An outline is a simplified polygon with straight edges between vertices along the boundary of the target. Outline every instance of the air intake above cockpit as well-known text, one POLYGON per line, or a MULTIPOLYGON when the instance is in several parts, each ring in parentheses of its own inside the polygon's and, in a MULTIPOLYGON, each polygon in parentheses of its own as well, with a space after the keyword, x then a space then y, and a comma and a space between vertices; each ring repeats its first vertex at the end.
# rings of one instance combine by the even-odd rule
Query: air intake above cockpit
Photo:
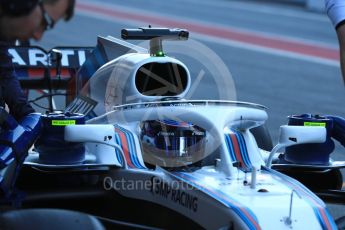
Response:
POLYGON ((155 62, 151 62, 145 64, 140 67, 136 73, 135 78, 135 84, 138 92, 146 96, 176 96, 182 93, 186 88, 188 81, 188 74, 185 68, 177 63, 168 62, 162 63, 155 62))

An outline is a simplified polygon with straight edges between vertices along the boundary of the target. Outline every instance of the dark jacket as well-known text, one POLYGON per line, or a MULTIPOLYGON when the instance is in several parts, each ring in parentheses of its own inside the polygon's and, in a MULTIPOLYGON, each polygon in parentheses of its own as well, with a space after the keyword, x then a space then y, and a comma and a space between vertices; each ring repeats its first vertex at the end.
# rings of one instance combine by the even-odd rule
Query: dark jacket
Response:
POLYGON ((0 43, 0 104, 2 107, 6 103, 10 110, 10 114, 18 121, 25 116, 30 113, 34 112, 34 109, 31 107, 22 91, 19 81, 15 75, 14 70, 12 64, 11 57, 8 52, 8 44, 0 43))

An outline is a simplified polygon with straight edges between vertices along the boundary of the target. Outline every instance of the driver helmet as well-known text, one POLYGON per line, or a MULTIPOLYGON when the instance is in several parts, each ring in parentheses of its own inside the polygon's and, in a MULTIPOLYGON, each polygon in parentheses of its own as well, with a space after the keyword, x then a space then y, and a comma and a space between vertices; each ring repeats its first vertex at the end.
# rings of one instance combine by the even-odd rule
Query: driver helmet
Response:
POLYGON ((189 122, 170 120, 148 120, 140 123, 140 138, 144 161, 152 165, 157 165, 163 167, 180 167, 192 164, 202 159, 205 155, 206 133, 204 129, 189 122))

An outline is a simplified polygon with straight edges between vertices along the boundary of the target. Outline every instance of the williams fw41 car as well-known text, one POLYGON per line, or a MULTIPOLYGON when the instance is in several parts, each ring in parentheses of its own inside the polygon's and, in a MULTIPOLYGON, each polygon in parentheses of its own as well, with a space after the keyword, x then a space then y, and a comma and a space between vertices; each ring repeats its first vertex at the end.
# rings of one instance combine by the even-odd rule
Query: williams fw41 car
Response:
MULTIPOLYGON (((291 123, 280 127, 279 144, 266 152, 262 144, 268 136, 264 127, 252 133, 254 127, 262 127, 267 119, 266 107, 256 104, 224 100, 190 100, 186 95, 194 89, 190 71, 184 63, 164 53, 162 42, 166 40, 188 40, 189 32, 181 29, 142 28, 122 30, 122 39, 149 40, 149 50, 112 37, 99 37, 96 48, 88 52, 73 79, 63 83, 60 77, 41 81, 47 85, 49 98, 55 89, 63 86, 77 95, 63 112, 49 112, 43 115, 34 113, 17 123, 2 109, 2 125, 0 158, 2 202, 1 229, 19 229, 24 226, 51 228, 113 229, 120 228, 150 229, 154 228, 257 229, 335 229, 339 227, 330 215, 323 201, 309 189, 332 193, 340 186, 325 182, 321 188, 306 188, 312 184, 307 180, 300 182, 289 176, 308 175, 315 181, 319 175, 326 180, 335 174, 339 177, 339 166, 329 160, 331 137, 329 123, 336 122, 337 118, 308 116, 291 117, 291 123), (286 149, 284 154, 278 154, 286 149)), ((64 52, 55 49, 54 56, 58 61, 56 73, 61 73, 64 52)), ((23 79, 22 83, 29 85, 31 79, 23 79)))

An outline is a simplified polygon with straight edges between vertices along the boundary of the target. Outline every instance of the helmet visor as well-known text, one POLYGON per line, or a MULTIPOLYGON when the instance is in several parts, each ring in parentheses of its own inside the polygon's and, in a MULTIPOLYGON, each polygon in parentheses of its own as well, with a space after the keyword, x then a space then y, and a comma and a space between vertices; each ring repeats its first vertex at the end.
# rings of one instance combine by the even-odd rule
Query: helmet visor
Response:
POLYGON ((140 137, 144 161, 150 164, 165 167, 179 167, 192 164, 203 158, 205 150, 206 138, 206 133, 204 129, 190 123, 167 120, 154 120, 150 121, 145 121, 140 124, 140 137))

